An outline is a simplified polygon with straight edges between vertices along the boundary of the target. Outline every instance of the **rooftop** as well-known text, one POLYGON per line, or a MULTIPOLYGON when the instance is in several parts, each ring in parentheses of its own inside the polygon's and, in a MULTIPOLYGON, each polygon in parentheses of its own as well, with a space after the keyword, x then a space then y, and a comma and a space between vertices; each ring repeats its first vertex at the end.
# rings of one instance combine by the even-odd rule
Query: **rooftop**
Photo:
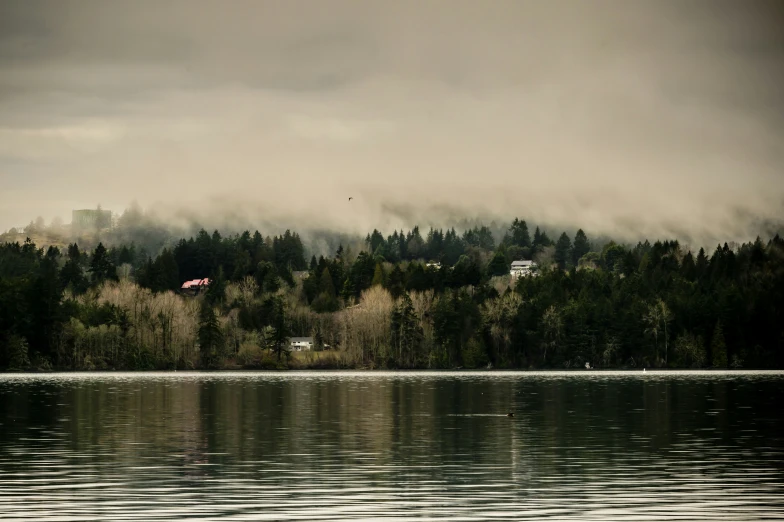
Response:
POLYGON ((181 289, 185 289, 209 285, 210 281, 208 277, 203 279, 196 279, 184 282, 181 287, 181 289))

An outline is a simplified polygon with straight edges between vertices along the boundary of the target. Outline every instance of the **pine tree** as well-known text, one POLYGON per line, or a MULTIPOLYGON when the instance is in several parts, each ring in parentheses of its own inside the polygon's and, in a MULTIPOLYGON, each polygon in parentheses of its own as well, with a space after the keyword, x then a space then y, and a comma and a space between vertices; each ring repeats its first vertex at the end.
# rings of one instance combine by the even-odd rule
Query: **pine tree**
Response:
POLYGON ((56 335, 59 330, 62 320, 62 300, 63 292, 55 258, 54 257, 55 252, 50 247, 50 252, 41 260, 29 289, 28 301, 29 323, 29 329, 25 336, 29 342, 32 349, 46 356, 53 354, 56 341, 56 335))
POLYGON ((391 342, 393 350, 397 352, 396 365, 398 366, 415 367, 415 357, 423 338, 423 334, 411 300, 408 294, 403 294, 400 301, 394 308, 392 312, 391 323, 391 342))
POLYGON ((550 239, 544 231, 540 231, 538 225, 535 230, 532 247, 536 250, 541 251, 544 247, 552 245, 552 241, 550 239))
POLYGON ((341 292, 341 297, 347 304, 354 295, 355 293, 354 287, 351 281, 351 277, 346 277, 341 292))
POLYGON ((200 355, 203 367, 208 368, 215 367, 219 362, 224 340, 221 329, 214 311, 209 302, 206 299, 202 301, 199 318, 199 325, 198 334, 200 355))
POLYGON ((320 292, 326 294, 330 298, 336 298, 336 293, 333 282, 331 274, 329 268, 325 268, 321 275, 320 282, 320 292))
POLYGON ((165 248, 155 262, 153 287, 155 291, 177 290, 180 285, 179 269, 175 258, 171 250, 165 248))
POLYGON ((314 311, 321 313, 326 312, 336 312, 339 306, 331 274, 328 267, 323 270, 319 283, 319 295, 312 301, 311 306, 314 311))
POLYGON ((563 232, 556 243, 554 259, 561 270, 565 269, 571 257, 571 242, 567 234, 563 232))
POLYGON ((287 343, 290 333, 287 322, 285 304, 283 300, 280 296, 275 296, 273 302, 272 326, 274 329, 274 350, 277 355, 278 362, 280 361, 282 354, 287 352, 287 343))
POLYGON ((681 276, 688 281, 694 281, 696 277, 696 267, 694 259, 690 250, 684 257, 680 269, 681 276))
POLYGON ((396 264, 390 273, 387 282, 387 289, 395 300, 403 294, 405 287, 405 275, 398 265, 396 264))
POLYGON ((87 291, 89 283, 83 271, 81 261, 81 255, 77 244, 71 244, 68 249, 68 255, 67 260, 60 273, 60 278, 62 289, 69 288, 76 295, 80 295, 87 291))
POLYGON ((721 321, 717 321, 716 325, 714 329, 711 341, 711 351, 713 366, 719 368, 726 368, 728 364, 728 360, 724 335, 721 321))
POLYGON ((574 240, 572 251, 572 261, 575 267, 579 265, 579 260, 590 251, 590 245, 586 235, 582 229, 579 229, 576 234, 574 240))
POLYGON ((515 218, 509 230, 510 234, 508 237, 510 244, 520 247, 531 247, 531 241, 526 221, 515 218))
POLYGON ((506 257, 500 247, 491 260, 487 267, 487 272, 489 276, 500 276, 508 274, 510 270, 506 257))
POLYGON ((374 274, 372 279, 371 286, 383 285, 384 281, 384 273, 382 265, 380 263, 376 263, 374 271, 374 274))
POLYGON ((94 252, 91 261, 89 270, 92 275, 92 280, 93 284, 99 284, 106 280, 117 280, 116 268, 109 257, 106 249, 100 241, 94 252))
POLYGON ((227 285, 222 266, 219 266, 216 274, 210 279, 205 296, 205 300, 212 306, 217 306, 222 304, 225 298, 226 285, 227 285))
POLYGON ((695 262, 696 268, 696 274, 698 279, 702 279, 702 278, 707 276, 709 268, 709 264, 707 256, 704 248, 700 248, 695 262))
POLYGON ((8 340, 6 349, 9 359, 8 368, 12 370, 27 370, 30 365, 29 354, 29 349, 27 341, 22 337, 12 334, 8 340))

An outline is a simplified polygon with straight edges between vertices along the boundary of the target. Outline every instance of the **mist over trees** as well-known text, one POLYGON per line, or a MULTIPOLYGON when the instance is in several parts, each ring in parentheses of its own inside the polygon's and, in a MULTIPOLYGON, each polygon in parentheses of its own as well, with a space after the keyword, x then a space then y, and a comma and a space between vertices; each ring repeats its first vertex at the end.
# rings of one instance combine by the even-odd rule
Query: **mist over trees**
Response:
POLYGON ((0 245, 0 367, 7 369, 338 368, 581 368, 587 363, 594 367, 784 367, 784 240, 779 238, 692 252, 675 241, 643 241, 630 246, 594 239, 593 243, 582 229, 550 235, 540 227, 516 218, 506 230, 478 224, 461 231, 435 228, 369 232, 362 242, 338 242, 330 255, 315 255, 295 230, 270 236, 248 231, 228 235, 202 230, 184 239, 168 239, 155 251, 132 241, 39 248, 31 240, 0 245), (511 261, 531 258, 539 264, 536 276, 513 279, 508 272, 511 261), (315 352, 293 355, 287 351, 290 336, 313 336, 315 352), (191 296, 179 291, 184 280, 211 278, 207 289, 191 296))

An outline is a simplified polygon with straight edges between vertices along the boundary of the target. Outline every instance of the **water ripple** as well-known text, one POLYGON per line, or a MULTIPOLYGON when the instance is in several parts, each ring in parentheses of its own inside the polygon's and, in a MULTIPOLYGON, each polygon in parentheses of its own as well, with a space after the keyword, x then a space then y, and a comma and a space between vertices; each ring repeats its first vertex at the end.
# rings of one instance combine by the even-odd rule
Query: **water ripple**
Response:
POLYGON ((784 397, 784 374, 773 372, 648 372, 644 375, 603 372, 430 373, 178 374, 132 374, 0 376, 0 519, 5 521, 164 520, 624 520, 784 520, 784 440, 778 429, 782 419, 778 407, 784 397))

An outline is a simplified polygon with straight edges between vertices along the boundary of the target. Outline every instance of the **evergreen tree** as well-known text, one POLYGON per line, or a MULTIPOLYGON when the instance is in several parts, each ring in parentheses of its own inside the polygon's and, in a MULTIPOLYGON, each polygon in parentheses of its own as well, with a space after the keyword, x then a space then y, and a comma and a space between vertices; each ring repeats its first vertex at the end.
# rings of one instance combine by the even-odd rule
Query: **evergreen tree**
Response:
POLYGON ((590 245, 586 235, 582 229, 579 229, 576 234, 574 240, 572 251, 572 261, 575 267, 579 265, 579 260, 590 251, 590 245))
POLYGON ((75 243, 69 246, 67 259, 60 273, 60 278, 62 289, 69 288, 76 295, 80 295, 87 291, 89 284, 82 267, 82 257, 78 247, 75 243))
POLYGON ((481 278, 481 271, 475 262, 467 256, 463 255, 460 258, 453 268, 452 275, 453 283, 454 287, 473 286, 479 285, 481 278))
POLYGON ((495 254, 491 260, 487 267, 487 272, 489 276, 501 276, 509 274, 510 270, 506 257, 500 248, 495 254))
POLYGON ((680 270, 682 277, 686 280, 691 282, 695 280, 697 271, 694 259, 690 250, 683 259, 680 270))
POLYGON ((268 261, 262 261, 258 263, 255 274, 255 278, 259 287, 263 292, 272 293, 277 292, 280 287, 280 283, 278 273, 275 265, 268 261))
POLYGON ((511 247, 512 245, 525 248, 531 247, 531 241, 526 221, 515 218, 509 230, 509 233, 507 237, 507 241, 511 247))
POLYGON ((396 357, 395 366, 416 367, 416 355, 423 339, 423 334, 410 297, 404 293, 400 301, 394 308, 392 312, 391 323, 391 340, 392 348, 396 357))
POLYGON ((41 260, 30 285, 27 300, 27 311, 30 315, 25 336, 33 350, 46 356, 54 355, 56 343, 56 338, 62 323, 62 298, 63 292, 56 262, 55 251, 50 247, 48 254, 41 260))
POLYGON ((726 368, 728 365, 728 360, 724 334, 721 321, 718 321, 714 329, 711 341, 711 351, 713 366, 717 368, 726 368))
POLYGON ((707 273, 708 269, 708 261, 704 249, 700 248, 697 256, 695 265, 696 271, 696 277, 700 278, 704 277, 707 273))
POLYGON ((320 280, 319 295, 313 301, 311 305, 314 311, 322 313, 325 312, 332 312, 338 310, 338 302, 331 274, 328 267, 323 270, 320 280))
POLYGON ((13 370, 27 370, 30 365, 28 344, 25 338, 17 335, 11 335, 7 343, 7 351, 9 360, 8 365, 8 369, 13 370))
POLYGON ((320 280, 320 289, 321 293, 325 294, 330 298, 336 298, 336 293, 333 282, 331 274, 329 269, 327 266, 322 273, 320 280))
POLYGON ((97 285, 107 280, 118 281, 115 265, 111 262, 106 249, 100 241, 93 253, 89 270, 92 275, 92 284, 97 285))
POLYGON ((132 265, 134 261, 134 257, 132 251, 128 246, 123 245, 119 252, 118 257, 117 264, 119 265, 128 264, 132 265))
POLYGON ((534 236, 532 244, 533 249, 537 251, 541 251, 544 247, 551 246, 552 242, 545 232, 540 230, 538 225, 535 230, 534 236))
POLYGON ((273 297, 273 312, 271 325, 274 329, 274 352, 276 353, 278 361, 280 361, 282 354, 287 352, 287 343, 291 334, 287 324, 286 309, 283 299, 279 296, 273 297))
POLYGON ((554 259, 556 263, 561 270, 565 269, 571 257, 571 242, 567 234, 563 232, 556 243, 554 259))
POLYGON ((395 300, 399 298, 405 290, 405 275, 398 265, 396 264, 390 273, 387 283, 387 289, 395 300))
POLYGON ((219 306, 223 304, 225 297, 226 285, 227 285, 222 266, 219 266, 215 275, 211 278, 205 294, 205 300, 212 306, 219 306))
POLYGON ((172 251, 168 249, 164 249, 161 254, 156 260, 154 264, 154 280, 152 283, 153 290, 158 292, 169 291, 177 291, 180 287, 179 269, 176 260, 172 251))
POLYGON ((219 363, 224 341, 223 334, 214 311, 207 299, 203 300, 200 308, 198 333, 200 357, 203 367, 208 368, 216 367, 219 363))
POLYGON ((382 266, 380 263, 376 263, 374 271, 373 280, 372 278, 371 286, 378 286, 376 285, 382 286, 384 282, 384 274, 382 266))
POLYGON ((346 277, 343 284, 341 291, 341 298, 347 303, 353 298, 356 293, 350 277, 346 277))

